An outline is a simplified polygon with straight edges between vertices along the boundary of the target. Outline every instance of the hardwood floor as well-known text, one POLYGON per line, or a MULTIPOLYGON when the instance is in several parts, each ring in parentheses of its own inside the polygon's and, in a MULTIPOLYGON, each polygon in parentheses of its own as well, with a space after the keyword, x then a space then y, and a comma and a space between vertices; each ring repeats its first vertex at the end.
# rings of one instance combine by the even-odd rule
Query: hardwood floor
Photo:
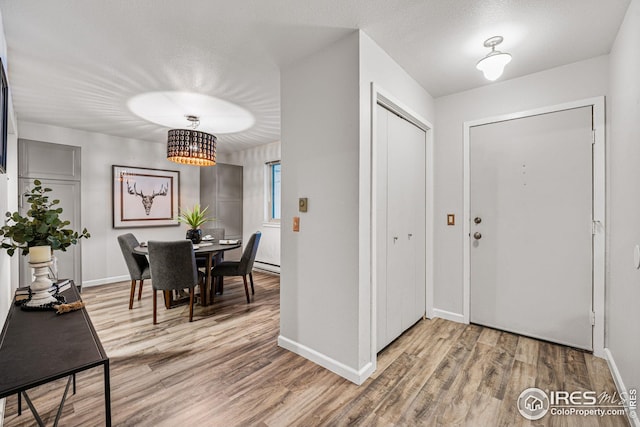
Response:
MULTIPOLYGON (((584 417, 547 415, 534 423, 526 420, 518 413, 515 403, 521 391, 529 387, 553 390, 591 390, 613 394, 615 389, 605 361, 576 350, 474 325, 463 325, 439 319, 421 321, 379 355, 377 372, 359 387, 292 353, 277 347, 276 341, 279 329, 279 276, 255 273, 256 294, 250 305, 246 304, 241 278, 225 280, 225 296, 218 296, 212 306, 194 308, 194 323, 188 323, 188 306, 158 310, 158 325, 152 325, 151 286, 145 286, 142 301, 135 301, 133 310, 128 310, 129 282, 85 289, 83 297, 98 333, 111 360, 112 417, 116 426, 318 426, 351 425, 382 426, 628 426, 625 416, 584 417)), ((94 369, 77 375, 77 394, 67 398, 60 426, 104 426, 102 370, 94 369)), ((33 390, 29 393, 45 422, 52 424, 64 386, 63 379, 33 390)), ((34 420, 25 405, 23 415, 17 417, 17 397, 7 397, 4 426, 32 426, 34 420)))

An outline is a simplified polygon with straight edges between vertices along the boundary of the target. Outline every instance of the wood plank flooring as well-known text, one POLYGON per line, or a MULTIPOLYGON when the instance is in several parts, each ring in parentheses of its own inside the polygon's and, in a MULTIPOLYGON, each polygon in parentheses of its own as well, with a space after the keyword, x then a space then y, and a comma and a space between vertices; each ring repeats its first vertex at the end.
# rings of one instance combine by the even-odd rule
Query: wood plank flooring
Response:
MULTIPOLYGON (((195 306, 193 323, 188 323, 188 308, 159 309, 157 326, 152 325, 151 286, 145 286, 142 301, 136 301, 133 310, 128 310, 129 282, 85 289, 82 296, 111 361, 112 416, 115 426, 393 426, 629 426, 624 416, 587 417, 547 416, 535 422, 526 421, 518 412, 515 403, 521 391, 529 387, 553 390, 591 390, 613 394, 615 389, 605 361, 576 350, 474 325, 463 325, 440 319, 421 321, 379 355, 377 372, 360 387, 276 345, 279 328, 279 276, 255 273, 256 292, 251 304, 246 304, 241 279, 226 279, 224 296, 217 296, 214 304, 206 308, 195 306)), ((102 370, 94 369, 77 375, 77 394, 67 398, 60 426, 104 426, 102 370)), ((52 424, 64 385, 61 380, 31 390, 30 395, 46 423, 52 424)), ((4 426, 33 426, 34 420, 25 404, 23 415, 17 417, 17 397, 7 397, 4 426)))

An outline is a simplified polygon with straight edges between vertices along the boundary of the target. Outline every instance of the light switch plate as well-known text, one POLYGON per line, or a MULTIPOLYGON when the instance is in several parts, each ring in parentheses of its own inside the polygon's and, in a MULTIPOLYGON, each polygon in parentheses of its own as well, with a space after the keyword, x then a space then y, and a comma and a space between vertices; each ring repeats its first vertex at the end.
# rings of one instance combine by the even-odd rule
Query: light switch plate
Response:
POLYGON ((448 226, 452 226, 455 225, 455 214, 447 214, 447 224, 448 226))
POLYGON ((308 206, 308 199, 306 198, 299 198, 299 212, 307 212, 308 206))
POLYGON ((293 217, 293 231, 295 232, 299 232, 300 226, 300 218, 298 217, 293 217))

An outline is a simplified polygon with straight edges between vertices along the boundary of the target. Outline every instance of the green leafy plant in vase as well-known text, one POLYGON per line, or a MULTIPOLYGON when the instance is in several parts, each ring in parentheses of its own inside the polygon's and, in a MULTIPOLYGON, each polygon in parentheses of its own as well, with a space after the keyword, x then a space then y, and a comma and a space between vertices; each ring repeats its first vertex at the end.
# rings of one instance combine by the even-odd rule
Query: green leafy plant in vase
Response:
POLYGON ((19 249, 23 255, 28 255, 30 247, 39 246, 50 246, 52 250, 60 250, 65 251, 70 246, 78 243, 79 239, 91 237, 86 228, 79 232, 69 229, 70 222, 61 219, 60 215, 64 210, 60 207, 55 207, 61 202, 56 199, 50 201, 47 193, 52 192, 51 188, 43 188, 40 180, 34 180, 34 187, 25 191, 26 201, 31 206, 24 217, 18 212, 6 212, 5 226, 0 227, 0 236, 3 236, 1 247, 7 250, 8 255, 12 256, 19 249))
POLYGON ((208 207, 201 209, 200 204, 195 204, 191 210, 187 209, 181 212, 177 219, 180 222, 189 226, 190 228, 186 234, 186 238, 191 240, 195 244, 202 242, 202 231, 199 227, 205 223, 213 220, 213 218, 207 217, 206 214, 208 207))
POLYGON ((49 246, 52 250, 66 251, 69 246, 77 244, 81 238, 89 238, 90 234, 85 227, 80 233, 69 228, 70 222, 59 218, 64 209, 56 206, 61 202, 56 199, 50 201, 48 194, 52 189, 43 187, 41 181, 34 179, 34 187, 25 192, 27 202, 30 206, 25 217, 18 212, 6 212, 6 220, 4 225, 0 228, 1 246, 11 257, 17 251, 21 251, 21 255, 28 255, 31 247, 49 246))

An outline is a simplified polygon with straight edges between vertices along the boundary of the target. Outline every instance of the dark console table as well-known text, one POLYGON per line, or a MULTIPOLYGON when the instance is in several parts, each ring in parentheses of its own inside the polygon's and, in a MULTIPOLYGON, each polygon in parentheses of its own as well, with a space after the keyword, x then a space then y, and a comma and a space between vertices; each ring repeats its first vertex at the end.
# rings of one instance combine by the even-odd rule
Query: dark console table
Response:
MULTIPOLYGON (((26 391, 32 388, 58 379, 69 377, 54 425, 58 422, 72 378, 75 392, 75 373, 103 365, 104 374, 105 419, 107 426, 111 426, 109 359, 98 337, 86 310, 83 309, 59 315, 52 311, 24 311, 14 304, 10 310, 0 337, 0 399, 15 394, 24 397, 39 425, 45 426, 28 396, 26 391)), ((80 300, 80 294, 73 284, 70 288, 62 293, 68 302, 80 300)))

